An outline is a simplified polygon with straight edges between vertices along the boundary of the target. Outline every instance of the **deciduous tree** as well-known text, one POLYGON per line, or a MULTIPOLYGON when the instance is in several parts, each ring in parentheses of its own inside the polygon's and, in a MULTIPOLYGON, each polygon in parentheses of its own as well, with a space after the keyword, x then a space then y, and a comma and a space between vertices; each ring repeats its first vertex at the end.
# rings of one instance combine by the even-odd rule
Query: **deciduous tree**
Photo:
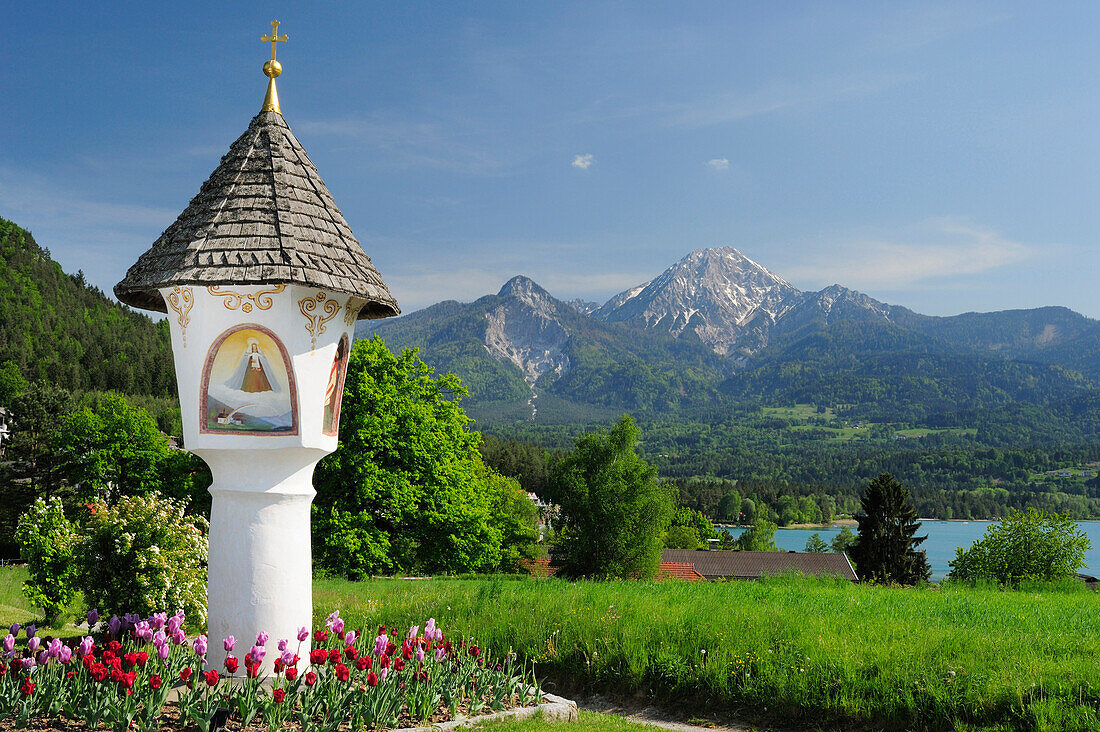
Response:
POLYGON ((1091 545, 1087 536, 1068 515, 1042 512, 1030 508, 1014 511, 989 527, 983 537, 974 542, 969 549, 958 548, 956 558, 950 563, 952 579, 969 580, 987 579, 1012 586, 1028 580, 1049 581, 1072 577, 1085 564, 1085 554, 1091 545))
POLYGON ((561 509, 555 524, 559 537, 553 555, 561 575, 575 577, 606 578, 653 577, 659 565, 663 535, 670 523, 673 511, 672 491, 657 481, 656 470, 634 451, 640 432, 632 418, 624 415, 609 433, 595 432, 577 438, 573 449, 552 461, 548 482, 548 497, 561 509))

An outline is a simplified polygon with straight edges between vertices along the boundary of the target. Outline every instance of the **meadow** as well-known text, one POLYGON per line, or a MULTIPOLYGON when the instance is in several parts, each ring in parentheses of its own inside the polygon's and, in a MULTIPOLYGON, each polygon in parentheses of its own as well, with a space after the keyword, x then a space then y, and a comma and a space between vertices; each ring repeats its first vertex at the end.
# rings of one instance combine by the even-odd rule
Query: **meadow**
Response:
MULTIPOLYGON (((405 626, 433 617, 452 633, 473 636, 497 653, 512 650, 532 662, 548 691, 570 694, 597 692, 645 699, 684 712, 685 717, 748 719, 756 724, 821 729, 874 728, 909 729, 1100 730, 1100 687, 1095 673, 1100 636, 1100 597, 1078 585, 1038 586, 1015 591, 947 585, 910 589, 867 586, 790 577, 754 582, 708 583, 574 582, 499 577, 459 579, 346 581, 325 579, 315 581, 314 602, 318 623, 329 610, 338 608, 351 627, 405 626)), ((0 624, 30 611, 17 593, 19 570, 0 569, 0 624)))
POLYGON ((324 579, 315 586, 315 607, 339 607, 350 622, 368 627, 386 620, 401 624, 432 615, 447 627, 469 633, 499 652, 510 649, 535 662, 538 676, 567 694, 583 691, 638 695, 720 719, 724 716, 797 726, 951 729, 1100 729, 1100 690, 1095 673, 1100 630, 1100 597, 1077 586, 1039 587, 1009 592, 993 588, 941 587, 899 589, 795 578, 775 578, 760 582, 710 583, 570 582, 496 578, 425 581, 379 580, 355 584, 324 579))

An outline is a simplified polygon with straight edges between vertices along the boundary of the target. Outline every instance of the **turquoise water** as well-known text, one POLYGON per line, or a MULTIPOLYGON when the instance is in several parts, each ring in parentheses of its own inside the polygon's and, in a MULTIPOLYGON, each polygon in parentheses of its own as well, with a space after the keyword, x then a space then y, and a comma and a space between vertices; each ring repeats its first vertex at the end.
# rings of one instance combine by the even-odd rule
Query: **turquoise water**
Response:
MULTIPOLYGON (((920 547, 926 551, 928 560, 933 569, 933 581, 943 580, 949 570, 948 563, 954 559, 957 547, 967 548, 984 534, 991 522, 987 521, 924 521, 918 535, 927 534, 928 538, 920 547)), ((810 535, 816 532, 828 543, 840 531, 840 527, 819 529, 777 529, 776 544, 782 550, 802 551, 810 535)), ((1086 567, 1081 571, 1092 574, 1100 574, 1100 521, 1082 521, 1077 524, 1089 536, 1092 546, 1086 555, 1086 567)), ((728 532, 735 537, 739 536, 745 529, 729 527, 728 532)))

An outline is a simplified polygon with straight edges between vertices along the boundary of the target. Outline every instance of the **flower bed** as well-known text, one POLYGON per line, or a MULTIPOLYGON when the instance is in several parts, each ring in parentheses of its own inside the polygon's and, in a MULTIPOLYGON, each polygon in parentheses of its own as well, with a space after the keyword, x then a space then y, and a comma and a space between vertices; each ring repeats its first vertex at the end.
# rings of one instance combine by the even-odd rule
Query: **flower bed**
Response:
MULTIPOLYGON (((112 617, 99 641, 89 635, 70 645, 58 639, 36 637, 33 626, 24 630, 27 646, 16 649, 18 625, 1 641, 5 663, 0 666, 0 729, 96 729, 101 723, 116 731, 195 728, 207 732, 229 720, 229 729, 257 728, 314 730, 379 729, 424 725, 541 703, 542 693, 529 670, 515 666, 513 653, 497 660, 465 638, 452 643, 430 618, 422 629, 415 625, 401 638, 395 629, 382 627, 369 636, 345 628, 337 612, 328 617, 325 628, 312 632, 313 647, 306 659, 298 656, 311 632, 303 627, 294 639, 273 640, 262 632, 245 652, 232 636, 222 640, 220 650, 211 647, 207 636, 187 637, 182 628, 184 615, 159 613, 144 619, 137 616, 112 617), (258 675, 267 654, 275 654, 274 675, 267 681, 258 675)), ((97 623, 92 611, 89 625, 97 623)))

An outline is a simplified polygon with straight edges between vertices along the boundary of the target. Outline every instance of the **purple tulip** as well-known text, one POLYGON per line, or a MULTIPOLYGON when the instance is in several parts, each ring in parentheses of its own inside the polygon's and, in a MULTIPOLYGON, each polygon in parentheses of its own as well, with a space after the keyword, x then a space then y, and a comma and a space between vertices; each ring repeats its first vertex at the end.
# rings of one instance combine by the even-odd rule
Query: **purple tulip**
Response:
POLYGON ((309 630, 306 626, 299 629, 297 636, 297 641, 302 642, 308 640, 309 636, 309 630))
POLYGON ((389 642, 389 638, 385 634, 381 634, 376 637, 374 649, 374 653, 376 656, 380 656, 384 654, 389 642))
POLYGON ((41 639, 37 637, 31 637, 28 642, 28 648, 32 654, 37 651, 41 643, 41 639))
POLYGON ((336 618, 333 623, 332 629, 335 634, 340 635, 343 631, 345 627, 344 621, 340 618, 336 618))
POLYGON ((152 640, 153 632, 149 622, 143 620, 136 623, 133 633, 135 637, 149 642, 152 640))
POLYGON ((33 623, 25 627, 25 633, 27 638, 31 638, 35 636, 36 631, 36 627, 33 623))
POLYGON ((208 648, 208 639, 206 635, 198 635, 193 643, 194 652, 198 656, 203 657, 206 655, 208 648))
POLYGON ((10 626, 9 633, 13 636, 18 636, 19 633, 22 626, 18 623, 14 623, 10 626))
POLYGON ((168 637, 163 629, 155 631, 152 637, 152 643, 158 647, 167 643, 168 637))
POLYGON ((415 656, 418 663, 422 663, 424 659, 425 655, 424 650, 422 646, 418 646, 415 656))
POLYGON ((287 650, 282 653, 280 659, 285 667, 290 667, 295 665, 294 658, 295 654, 288 650, 287 650))
POLYGON ((435 651, 435 657, 437 662, 441 662, 445 656, 445 651, 443 647, 438 647, 435 651))
POLYGON ((186 641, 186 636, 182 629, 177 629, 171 636, 172 642, 176 645, 183 645, 186 641))
POLYGON ((97 623, 99 618, 99 614, 97 610, 93 608, 87 612, 87 621, 90 630, 97 623))
POLYGON ((58 656, 63 645, 62 640, 55 638, 48 644, 48 654, 50 658, 54 658, 58 656))
POLYGON ((250 650, 248 655, 251 659, 253 664, 257 664, 261 662, 266 654, 266 651, 264 647, 259 645, 254 645, 250 650))
POLYGON ((425 636, 429 638, 434 637, 434 631, 436 627, 436 622, 434 617, 428 620, 425 624, 425 636))
POLYGON ((172 616, 167 619, 165 627, 165 631, 168 636, 172 636, 181 628, 182 622, 178 616, 172 616))
POLYGON ((383 667, 379 673, 379 678, 380 682, 384 682, 388 675, 389 667, 383 667))
POLYGON ((339 611, 337 610, 332 613, 326 618, 325 625, 328 630, 333 631, 334 629, 333 627, 336 620, 339 616, 339 611))
POLYGON ((418 636, 419 632, 419 625, 415 626, 411 626, 409 630, 407 635, 407 639, 414 639, 418 636))
POLYGON ((167 660, 170 652, 170 648, 166 642, 156 646, 156 651, 159 658, 163 661, 167 660))
POLYGON ((22 664, 23 670, 28 671, 36 665, 36 660, 32 657, 27 657, 22 659, 22 664))
POLYGON ((89 654, 94 646, 94 639, 90 636, 85 636, 81 641, 78 647, 78 652, 80 656, 85 656, 89 654))
POLYGON ((5 653, 10 653, 13 651, 15 643, 15 637, 13 634, 9 633, 3 640, 2 642, 5 653))
POLYGON ((116 615, 112 615, 108 622, 108 629, 110 634, 116 637, 119 635, 121 628, 121 621, 116 615))
POLYGON ((167 621, 167 614, 163 612, 153 613, 149 621, 150 626, 155 629, 160 629, 164 627, 167 621))
POLYGON ((358 637, 358 634, 354 630, 346 632, 348 633, 345 636, 344 641, 347 646, 351 646, 354 645, 355 641, 358 637))
POLYGON ((223 642, 223 646, 224 650, 228 653, 234 650, 235 644, 235 639, 233 635, 229 635, 223 642))
POLYGON ((269 636, 266 632, 260 631, 257 635, 255 645, 261 647, 265 646, 269 636))
POLYGON ((36 664, 40 666, 44 666, 48 664, 50 658, 47 650, 42 648, 35 657, 36 664))
POLYGON ((59 651, 58 658, 61 663, 65 664, 69 663, 72 657, 73 653, 72 649, 66 645, 62 645, 59 651))

